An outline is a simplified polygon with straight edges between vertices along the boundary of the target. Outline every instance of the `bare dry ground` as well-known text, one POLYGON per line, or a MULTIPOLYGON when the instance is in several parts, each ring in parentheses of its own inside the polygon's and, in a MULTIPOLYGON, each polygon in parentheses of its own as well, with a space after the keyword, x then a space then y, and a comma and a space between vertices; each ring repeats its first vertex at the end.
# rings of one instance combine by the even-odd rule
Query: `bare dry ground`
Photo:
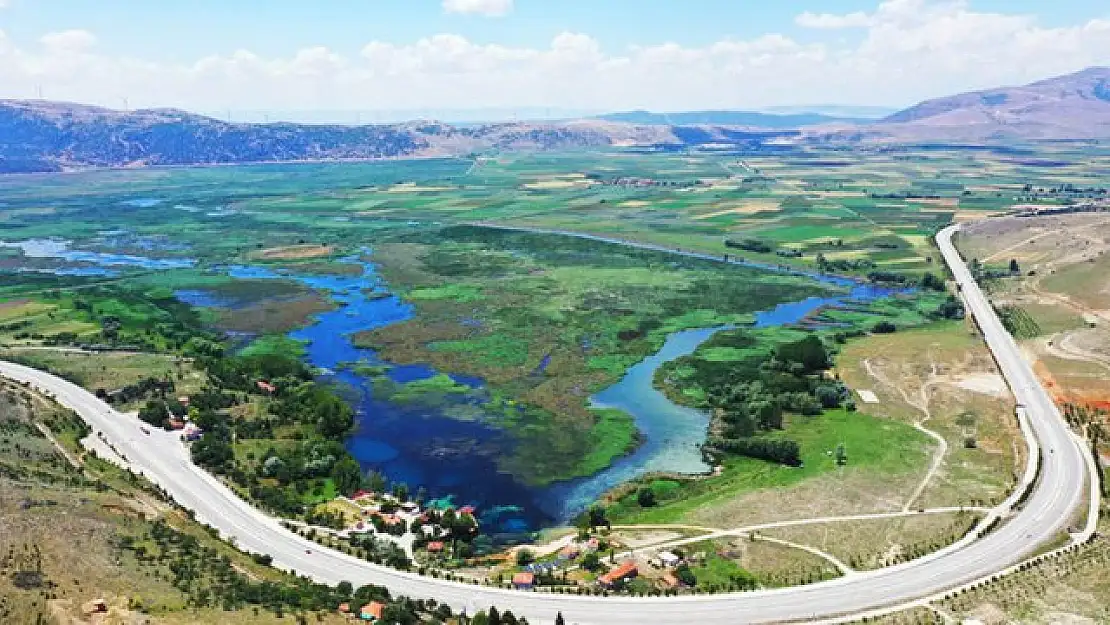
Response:
MULTIPOLYGON (((257 564, 225 543, 211 539, 201 527, 138 488, 138 484, 117 469, 89 456, 80 457, 72 443, 79 436, 75 418, 38 396, 0 380, 0 623, 115 624, 215 625, 232 622, 250 625, 294 622, 291 613, 281 617, 266 609, 223 610, 219 607, 189 606, 189 594, 174 584, 171 567, 182 563, 164 560, 149 538, 153 520, 159 519, 184 535, 195 537, 201 549, 214 549, 215 557, 226 558, 234 569, 254 580, 278 580, 281 574, 257 564), (68 448, 68 458, 36 428, 36 424, 47 425, 68 448), (123 541, 129 538, 146 547, 146 556, 140 559, 141 550, 122 548, 123 541), (108 613, 92 614, 89 601, 104 600, 108 613)), ((325 613, 311 616, 316 623, 335 624, 346 621, 337 615, 325 613)))
POLYGON ((812 547, 831 554, 855 570, 870 570, 896 564, 937 550, 960 539, 977 521, 978 515, 972 512, 926 515, 887 519, 877 519, 779 528, 761 531, 759 535, 777 538, 812 547))
POLYGON ((305 244, 287 246, 263 249, 251 254, 251 258, 261 260, 301 260, 328 257, 334 253, 334 248, 326 245, 305 244))
MULTIPOLYGON (((847 345, 838 360, 838 374, 851 388, 872 390, 879 398, 879 403, 858 403, 858 410, 871 415, 917 424, 944 438, 947 447, 928 480, 918 486, 919 492, 903 492, 902 505, 912 509, 955 506, 990 505, 1004 499, 1016 482, 1016 476, 1023 464, 1023 446, 1020 432, 1013 414, 1013 401, 987 349, 969 324, 954 322, 888 335, 875 335, 847 345)), ((940 454, 939 444, 933 448, 934 454, 940 454)))

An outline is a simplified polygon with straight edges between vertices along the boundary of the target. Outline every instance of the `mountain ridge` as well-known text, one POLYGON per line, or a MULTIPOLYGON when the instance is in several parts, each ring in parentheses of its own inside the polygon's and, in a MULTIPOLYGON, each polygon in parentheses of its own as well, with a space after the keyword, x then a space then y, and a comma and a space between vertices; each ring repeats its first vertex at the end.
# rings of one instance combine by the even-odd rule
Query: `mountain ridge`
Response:
POLYGON ((319 160, 359 160, 459 156, 489 151, 613 147, 644 147, 657 149, 762 147, 768 144, 999 143, 1045 140, 1110 139, 1110 67, 1093 67, 1075 73, 1041 80, 1022 86, 994 88, 927 100, 875 121, 844 119, 816 113, 777 114, 740 111, 707 111, 667 114, 633 111, 575 120, 454 125, 428 120, 389 124, 364 125, 230 122, 174 108, 158 108, 124 111, 71 103, 34 100, 0 100, 0 173, 48 172, 103 167, 130 167, 319 160))

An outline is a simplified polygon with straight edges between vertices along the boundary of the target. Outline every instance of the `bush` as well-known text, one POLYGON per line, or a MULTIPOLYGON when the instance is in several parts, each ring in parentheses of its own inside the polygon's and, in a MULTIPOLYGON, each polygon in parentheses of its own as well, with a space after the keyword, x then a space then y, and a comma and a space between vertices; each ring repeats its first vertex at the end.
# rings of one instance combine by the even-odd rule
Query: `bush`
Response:
POLYGON ((872 332, 876 334, 888 334, 897 332, 897 327, 892 322, 886 321, 882 321, 875 324, 872 329, 872 332))
POLYGON ((728 439, 716 437, 711 437, 708 442, 709 446, 725 452, 743 456, 771 461, 790 466, 801 466, 800 446, 796 441, 785 439, 749 438, 735 439, 728 439))

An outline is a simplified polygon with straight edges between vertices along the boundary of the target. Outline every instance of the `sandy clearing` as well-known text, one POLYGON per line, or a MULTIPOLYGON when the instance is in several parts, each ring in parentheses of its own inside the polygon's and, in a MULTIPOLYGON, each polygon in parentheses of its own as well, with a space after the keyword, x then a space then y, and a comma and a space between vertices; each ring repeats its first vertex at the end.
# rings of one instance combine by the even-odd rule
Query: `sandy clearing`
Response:
MULTIPOLYGON (((905 201, 912 204, 918 204, 926 206, 954 208, 959 206, 959 198, 907 198, 905 201)), ((931 212, 926 210, 923 212, 931 212)))
POLYGON ((645 207, 650 205, 650 202, 645 201, 641 200, 629 200, 618 204, 619 207, 632 208, 640 208, 645 207))
POLYGON ((563 189, 589 186, 591 183, 587 181, 568 179, 554 179, 550 180, 545 180, 522 184, 522 188, 534 190, 544 190, 563 189))
POLYGON ((859 389, 856 391, 862 401, 867 404, 879 404, 880 400, 874 391, 866 389, 859 389))
POLYGON ((753 201, 707 213, 694 216, 694 220, 702 220, 732 214, 748 215, 766 211, 777 211, 780 207, 780 203, 772 201, 753 201))
POLYGON ((859 191, 847 191, 840 190, 836 191, 822 191, 812 192, 809 194, 821 198, 855 198, 866 197, 866 193, 859 191))
POLYGON ((965 390, 1001 398, 1006 398, 1011 394, 1005 381, 1000 375, 992 373, 980 372, 962 376, 954 381, 954 385, 965 390))
POLYGON ((438 186, 420 186, 415 183, 408 182, 394 185, 385 191, 388 193, 405 193, 428 192, 440 192, 449 191, 453 189, 452 187, 438 186))
POLYGON ((325 257, 335 252, 334 247, 323 245, 308 244, 304 245, 295 245, 271 248, 261 250, 251 255, 254 258, 266 260, 298 260, 325 257))

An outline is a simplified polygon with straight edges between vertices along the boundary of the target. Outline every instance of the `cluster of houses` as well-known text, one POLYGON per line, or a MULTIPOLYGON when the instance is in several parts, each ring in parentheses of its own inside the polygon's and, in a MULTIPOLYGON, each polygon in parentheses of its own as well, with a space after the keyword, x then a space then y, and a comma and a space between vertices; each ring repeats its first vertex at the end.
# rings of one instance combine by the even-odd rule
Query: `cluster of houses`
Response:
POLYGON ((181 432, 181 437, 183 441, 192 442, 200 439, 203 434, 203 430, 198 426, 191 422, 187 412, 190 405, 190 398, 187 396, 182 396, 177 398, 178 403, 185 409, 186 413, 179 417, 171 415, 168 421, 171 430, 181 432))

